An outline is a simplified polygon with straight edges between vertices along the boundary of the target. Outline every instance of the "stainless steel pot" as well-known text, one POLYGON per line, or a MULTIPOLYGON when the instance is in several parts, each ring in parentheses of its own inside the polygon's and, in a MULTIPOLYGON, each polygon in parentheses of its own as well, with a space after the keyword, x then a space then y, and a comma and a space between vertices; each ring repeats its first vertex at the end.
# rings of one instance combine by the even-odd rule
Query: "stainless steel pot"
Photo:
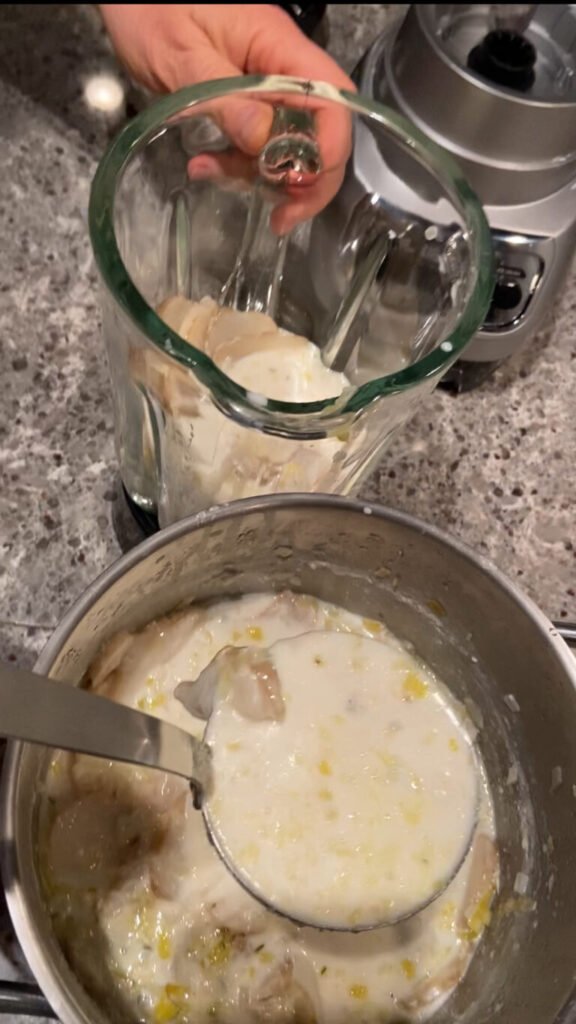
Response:
MULTIPOLYGON (((490 926, 466 977, 440 1015, 443 1021, 482 1024, 568 1024, 576 1019, 576 742, 576 662, 550 622, 496 569, 435 529, 402 514, 333 497, 309 495, 255 499, 210 511, 175 525, 144 543, 105 572, 68 613, 38 661, 38 669, 75 686, 80 683, 90 662, 104 641, 121 629, 133 629, 188 602, 265 589, 292 588, 331 600, 367 616, 384 619, 398 635, 413 642, 418 652, 467 704, 479 727, 478 741, 494 793, 503 880, 490 926)), ((17 934, 30 966, 56 1015, 66 1024, 103 1024, 106 1019, 72 973, 54 937, 38 880, 36 838, 37 793, 46 760, 42 750, 17 744, 9 749, 5 763, 2 815, 2 865, 8 902, 17 934)))

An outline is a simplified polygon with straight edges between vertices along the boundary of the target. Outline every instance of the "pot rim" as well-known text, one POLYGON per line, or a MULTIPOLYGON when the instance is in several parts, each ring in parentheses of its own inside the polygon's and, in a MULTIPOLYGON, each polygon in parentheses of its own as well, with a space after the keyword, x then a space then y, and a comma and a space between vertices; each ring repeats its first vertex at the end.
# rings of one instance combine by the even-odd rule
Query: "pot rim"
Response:
MULTIPOLYGON (((407 513, 372 503, 330 495, 306 494, 283 494, 246 499, 213 507, 175 523, 144 541, 104 570, 72 605, 62 619, 35 663, 35 671, 48 674, 63 645, 81 620, 110 587, 132 568, 150 555, 188 533, 247 514, 286 509, 340 509, 396 523, 452 549, 482 572, 490 576, 521 608, 541 635, 543 642, 550 645, 576 691, 576 660, 552 623, 536 604, 487 558, 437 527, 407 513)), ((14 804, 21 759, 28 745, 20 742, 8 742, 5 756, 0 787, 0 827, 1 833, 0 870, 12 925, 33 974, 51 1006, 64 1024, 94 1024, 79 1003, 74 992, 66 989, 43 949, 39 930, 25 893, 19 881, 18 856, 14 843, 14 804)), ((571 1021, 575 997, 573 992, 557 1019, 557 1023, 571 1021)))

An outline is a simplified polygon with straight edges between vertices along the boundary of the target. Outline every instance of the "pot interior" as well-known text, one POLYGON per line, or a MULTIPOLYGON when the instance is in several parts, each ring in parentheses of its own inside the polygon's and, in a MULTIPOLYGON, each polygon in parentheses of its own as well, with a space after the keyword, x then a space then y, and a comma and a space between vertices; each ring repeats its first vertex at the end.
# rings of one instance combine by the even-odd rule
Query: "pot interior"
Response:
MULTIPOLYGON (((313 497, 246 502, 179 524, 137 549, 105 574, 71 612, 40 659, 38 668, 72 684, 78 684, 101 645, 119 630, 140 628, 154 618, 190 603, 251 592, 292 589, 327 600, 373 619, 382 619, 401 640, 408 641, 468 707, 478 727, 477 743, 487 771, 495 807, 501 866, 501 884, 490 923, 465 979, 434 1019, 479 1024, 541 1024, 574 1019, 571 996, 576 968, 574 937, 576 917, 576 746, 572 737, 576 706, 575 675, 571 658, 539 612, 490 569, 434 531, 400 515, 336 499, 313 497)), ((12 747, 5 766, 4 863, 6 892, 20 941, 45 994, 65 1024, 106 1019, 73 976, 55 940, 39 886, 36 860, 37 794, 47 758, 38 748, 12 747)))

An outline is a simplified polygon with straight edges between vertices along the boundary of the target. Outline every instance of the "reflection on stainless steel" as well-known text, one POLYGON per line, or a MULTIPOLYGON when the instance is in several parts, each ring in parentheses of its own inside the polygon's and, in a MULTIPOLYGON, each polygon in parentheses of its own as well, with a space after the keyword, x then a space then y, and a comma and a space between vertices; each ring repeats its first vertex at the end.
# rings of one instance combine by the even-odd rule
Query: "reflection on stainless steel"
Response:
POLYGON ((125 707, 81 689, 70 687, 38 674, 0 664, 0 736, 87 754, 101 758, 157 768, 187 778, 193 787, 195 804, 199 804, 202 793, 209 784, 210 761, 208 748, 183 730, 136 710, 125 707))

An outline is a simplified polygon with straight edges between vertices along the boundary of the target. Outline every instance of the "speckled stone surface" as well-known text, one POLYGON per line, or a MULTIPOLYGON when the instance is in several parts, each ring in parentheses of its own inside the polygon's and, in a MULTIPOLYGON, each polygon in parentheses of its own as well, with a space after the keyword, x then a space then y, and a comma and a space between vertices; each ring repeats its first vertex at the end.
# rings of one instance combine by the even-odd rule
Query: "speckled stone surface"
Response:
MULTIPOLYGON (((84 86, 91 73, 116 67, 93 9, 86 5, 4 5, 0 10, 0 130, 3 166, 0 181, 0 345, 3 389, 0 416, 2 487, 0 494, 0 656, 29 666, 67 607, 95 576, 135 540, 118 495, 107 368, 100 336, 96 284, 86 227, 87 194, 97 159, 117 125, 90 111, 84 99, 84 86)), ((363 491, 365 497, 406 510, 443 527, 489 557, 522 585, 550 617, 576 619, 576 279, 573 275, 544 332, 477 391, 456 397, 436 392, 401 435, 363 491)), ((391 15, 387 5, 338 5, 330 8, 331 50, 350 70, 375 34, 391 15)))

